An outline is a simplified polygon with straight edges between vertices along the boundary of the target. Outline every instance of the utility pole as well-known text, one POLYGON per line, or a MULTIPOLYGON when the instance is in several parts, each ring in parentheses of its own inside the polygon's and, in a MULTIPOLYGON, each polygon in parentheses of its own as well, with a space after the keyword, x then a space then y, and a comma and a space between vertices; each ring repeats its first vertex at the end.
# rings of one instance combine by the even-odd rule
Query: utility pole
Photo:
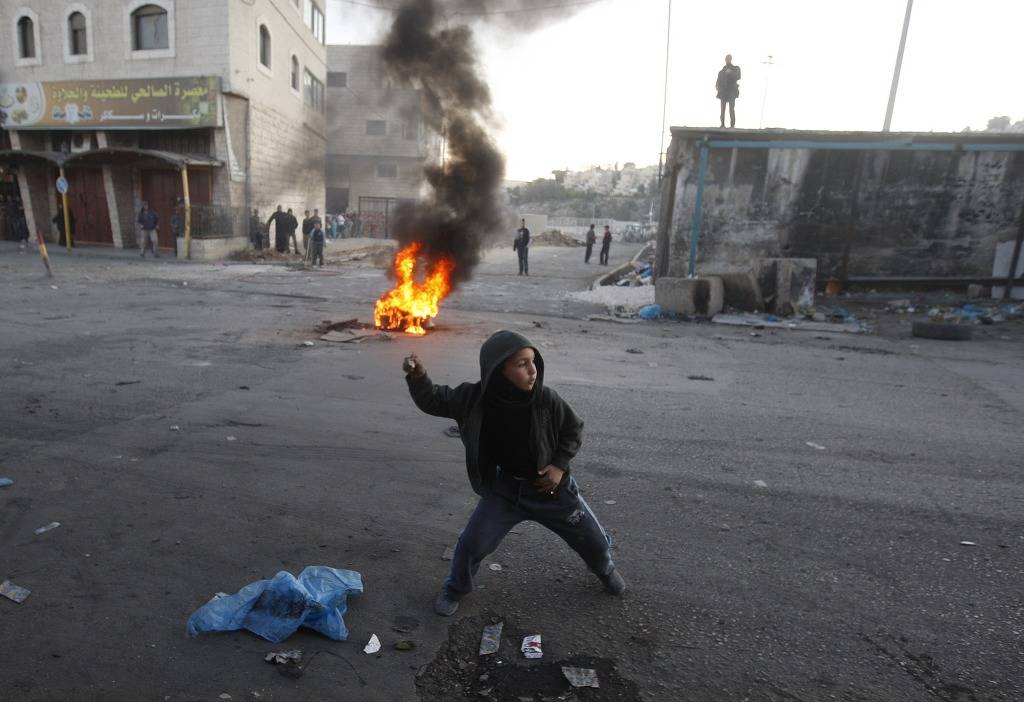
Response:
POLYGON ((667 20, 664 79, 663 98, 663 110, 659 150, 658 184, 660 188, 662 177, 664 150, 664 140, 666 125, 667 101, 668 78, 669 70, 671 28, 671 22, 672 0, 668 0, 668 13, 667 20))
POLYGON ((889 132, 890 128, 899 81, 904 52, 912 10, 913 0, 907 0, 906 10, 891 87, 883 128, 882 132, 889 132))
POLYGON ((765 78, 761 109, 759 121, 759 129, 763 128, 764 114, 770 74, 770 67, 774 65, 773 55, 768 55, 766 59, 760 63, 766 66, 765 71, 765 78))

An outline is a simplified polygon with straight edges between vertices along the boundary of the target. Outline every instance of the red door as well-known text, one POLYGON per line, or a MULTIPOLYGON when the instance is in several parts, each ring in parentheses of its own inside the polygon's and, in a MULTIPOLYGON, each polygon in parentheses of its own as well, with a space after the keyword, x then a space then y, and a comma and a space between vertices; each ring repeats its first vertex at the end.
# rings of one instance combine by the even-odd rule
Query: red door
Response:
MULTIPOLYGON (((68 205, 72 213, 75 229, 72 239, 74 243, 86 243, 112 245, 113 239, 102 172, 100 168, 70 168, 65 172, 69 184, 68 197, 68 205)), ((58 200, 58 207, 62 206, 58 200)))
MULTIPOLYGON (((151 209, 157 213, 160 219, 158 234, 160 248, 174 249, 176 244, 170 222, 176 200, 182 197, 183 191, 180 170, 143 170, 141 174, 142 184, 142 198, 148 202, 151 209)), ((194 206, 209 205, 211 192, 210 170, 188 169, 190 204, 194 206)), ((193 227, 197 225, 201 212, 194 212, 193 227)))

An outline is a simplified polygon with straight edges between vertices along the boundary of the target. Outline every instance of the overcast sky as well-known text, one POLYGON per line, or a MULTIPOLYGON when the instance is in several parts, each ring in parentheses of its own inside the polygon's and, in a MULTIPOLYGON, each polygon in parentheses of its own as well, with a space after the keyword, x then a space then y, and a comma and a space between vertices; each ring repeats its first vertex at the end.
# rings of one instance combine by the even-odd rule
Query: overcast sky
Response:
MULTIPOLYGON (((754 128, 762 126, 806 129, 881 130, 905 8, 905 0, 737 0, 720 2, 673 0, 672 11, 667 126, 718 126, 718 107, 713 84, 727 52, 744 71, 737 103, 737 127, 754 128), (762 63, 771 55, 775 65, 762 63)), ((513 34, 482 25, 478 30, 481 59, 501 122, 494 136, 508 157, 507 177, 518 181, 550 176, 550 170, 619 163, 656 164, 660 149, 668 0, 598 0, 529 34, 513 34)), ((990 116, 1009 115, 1014 121, 1024 119, 1020 31, 1024 24, 1024 2, 1015 0, 915 0, 892 127, 893 131, 955 131, 984 128, 990 116)), ((378 43, 393 13, 364 5, 396 5, 398 0, 328 0, 327 36, 330 43, 378 43)), ((580 0, 552 0, 552 5, 580 0)))

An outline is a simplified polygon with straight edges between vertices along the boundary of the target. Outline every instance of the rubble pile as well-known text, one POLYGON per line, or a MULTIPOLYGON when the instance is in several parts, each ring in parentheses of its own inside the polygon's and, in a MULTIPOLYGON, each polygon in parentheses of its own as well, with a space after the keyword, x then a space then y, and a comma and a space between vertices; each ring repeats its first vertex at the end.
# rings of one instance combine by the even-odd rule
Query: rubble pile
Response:
POLYGON ((649 263, 636 261, 632 263, 634 271, 628 271, 617 280, 614 285, 620 287, 636 287, 646 285, 653 285, 653 266, 649 263))
POLYGON ((558 230, 549 230, 533 237, 530 240, 531 245, 544 246, 577 247, 583 246, 584 243, 558 230))

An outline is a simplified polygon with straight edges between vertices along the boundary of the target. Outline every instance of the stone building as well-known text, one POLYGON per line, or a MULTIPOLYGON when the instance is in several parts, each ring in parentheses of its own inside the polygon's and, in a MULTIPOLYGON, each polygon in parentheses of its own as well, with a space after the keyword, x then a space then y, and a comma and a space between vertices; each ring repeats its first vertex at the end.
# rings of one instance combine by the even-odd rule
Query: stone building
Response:
POLYGON ((656 262, 656 275, 671 277, 749 270, 754 259, 797 258, 816 260, 818 277, 882 282, 911 278, 948 280, 990 277, 999 245, 1016 241, 1024 229, 1024 135, 1007 133, 897 133, 673 128, 662 192, 656 262))
POLYGON ((326 131, 324 88, 326 73, 325 22, 322 0, 152 0, 13 0, 0 4, 0 119, 10 141, 0 149, 0 166, 17 187, 31 232, 58 239, 51 222, 57 211, 56 177, 63 171, 76 224, 75 243, 136 247, 136 214, 143 199, 161 216, 160 247, 172 251, 177 246, 169 225, 175 199, 183 197, 187 180, 194 256, 215 256, 246 245, 247 212, 257 206, 264 218, 277 203, 298 210, 323 206, 326 131))
POLYGON ((421 96, 418 91, 392 87, 383 73, 379 46, 333 45, 327 47, 327 124, 326 205, 328 212, 358 212, 364 236, 388 236, 391 213, 400 202, 418 199, 423 184, 422 171, 426 163, 440 161, 441 138, 423 123, 421 116, 421 96))

